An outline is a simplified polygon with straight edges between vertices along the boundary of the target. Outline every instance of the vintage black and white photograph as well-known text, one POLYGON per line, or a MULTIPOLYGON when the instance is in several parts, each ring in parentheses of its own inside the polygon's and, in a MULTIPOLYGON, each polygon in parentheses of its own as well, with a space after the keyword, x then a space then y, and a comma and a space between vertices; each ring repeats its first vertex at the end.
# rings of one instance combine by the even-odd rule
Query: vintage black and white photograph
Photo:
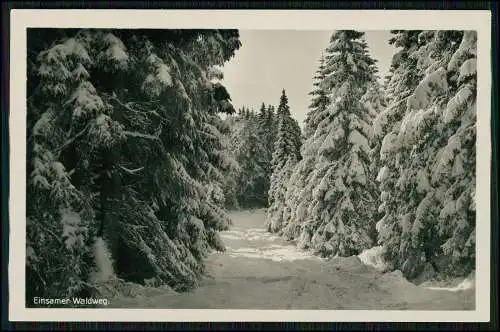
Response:
POLYGON ((478 32, 473 29, 433 29, 296 29, 28 27, 26 31, 26 129, 24 307, 40 309, 172 309, 476 311, 476 287, 477 221, 477 125, 478 107, 478 32))

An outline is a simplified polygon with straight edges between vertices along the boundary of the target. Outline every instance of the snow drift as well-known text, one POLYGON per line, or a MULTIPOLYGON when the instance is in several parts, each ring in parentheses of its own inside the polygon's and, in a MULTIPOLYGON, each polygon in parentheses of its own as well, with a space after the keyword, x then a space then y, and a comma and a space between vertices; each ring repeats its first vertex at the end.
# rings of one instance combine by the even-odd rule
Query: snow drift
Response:
POLYGON ((380 271, 382 271, 386 270, 387 266, 383 259, 382 252, 383 254, 383 247, 381 246, 377 246, 363 251, 362 253, 358 255, 359 259, 365 264, 373 267, 380 271))

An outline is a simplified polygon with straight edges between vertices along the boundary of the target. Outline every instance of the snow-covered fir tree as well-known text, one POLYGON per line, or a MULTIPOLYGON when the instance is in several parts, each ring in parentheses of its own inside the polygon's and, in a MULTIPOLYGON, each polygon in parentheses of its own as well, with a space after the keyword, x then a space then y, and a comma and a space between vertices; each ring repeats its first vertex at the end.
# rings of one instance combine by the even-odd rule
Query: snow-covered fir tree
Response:
MULTIPOLYGON (((381 158, 385 164, 380 171, 377 179, 381 182, 382 196, 382 209, 386 214, 378 224, 380 241, 384 247, 386 260, 395 268, 401 269, 406 276, 415 277, 423 268, 424 264, 431 264, 438 273, 464 275, 475 268, 475 175, 476 33, 471 31, 423 31, 418 34, 418 45, 409 56, 416 72, 408 74, 421 78, 416 86, 398 83, 396 78, 391 79, 393 86, 400 86, 406 91, 411 90, 410 94, 400 100, 400 119, 382 139, 381 158)), ((396 38, 402 39, 407 38, 399 32, 396 38)), ((405 76, 404 70, 400 75, 405 76)))
POLYGON ((278 154, 272 158, 276 160, 273 163, 273 168, 276 164, 280 164, 278 160, 282 160, 282 155, 287 155, 294 154, 299 161, 302 158, 300 153, 302 142, 302 132, 299 123, 291 115, 288 103, 288 98, 285 90, 282 90, 282 94, 280 98, 280 102, 277 111, 278 128, 281 120, 282 122, 283 132, 285 136, 283 140, 289 142, 287 143, 278 144, 274 146, 273 154, 278 154), (288 148, 288 144, 293 145, 288 148))
MULTIPOLYGON (((365 122, 370 126, 373 126, 374 120, 384 111, 387 106, 386 97, 382 84, 379 83, 377 74, 375 74, 373 82, 370 83, 366 92, 361 99, 362 103, 368 111, 370 121, 365 122)), ((370 160, 369 165, 370 173, 372 177, 376 175, 381 167, 380 156, 380 152, 381 142, 380 138, 375 135, 373 130, 370 128, 365 131, 369 133, 368 142, 370 147, 369 160, 370 160)), ((383 212, 377 212, 374 215, 375 220, 379 220, 383 216, 383 212)), ((372 229, 372 237, 375 241, 377 238, 377 233, 376 229, 372 229)), ((375 185, 377 187, 377 191, 372 193, 375 195, 380 196, 379 188, 375 185)))
POLYGON ((323 256, 347 256, 358 253, 373 244, 374 228, 373 216, 375 211, 376 187, 370 169, 370 145, 372 113, 361 100, 374 80, 375 62, 367 53, 367 45, 363 38, 364 33, 355 31, 336 31, 331 38, 322 72, 323 80, 319 85, 329 96, 329 104, 327 108, 318 108, 313 104, 309 118, 320 119, 301 149, 303 158, 297 165, 289 181, 285 200, 287 204, 283 212, 287 221, 282 227, 283 236, 298 239, 298 247, 311 249, 323 256))
POLYGON ((267 212, 266 226, 269 231, 274 232, 279 230, 283 221, 283 210, 286 203, 284 195, 286 191, 286 184, 296 163, 302 159, 300 152, 302 141, 301 129, 297 121, 291 117, 291 115, 285 90, 282 90, 282 93, 277 111, 277 119, 278 125, 271 166, 272 170, 270 182, 269 197, 269 208, 267 212))
POLYGON ((240 45, 237 30, 168 30, 34 29, 28 31, 28 83, 27 246, 27 296, 62 297, 88 293, 94 288, 92 276, 115 275, 126 280, 142 283, 148 277, 178 289, 193 287, 203 269, 203 259, 211 249, 224 250, 216 232, 227 228, 229 220, 223 209, 224 197, 222 191, 223 173, 232 165, 226 154, 226 143, 222 134, 228 129, 217 114, 221 112, 233 112, 229 96, 222 85, 212 81, 222 76, 216 68, 231 58, 240 45), (95 271, 107 264, 106 271, 95 271))
MULTIPOLYGON (((369 124, 373 126, 372 124, 385 109, 387 107, 387 103, 385 93, 382 84, 380 84, 376 75, 373 82, 369 86, 366 92, 361 99, 362 102, 369 112, 370 119, 369 124)), ((375 135, 373 130, 371 129, 366 131, 370 133, 368 139, 371 150, 369 155, 370 159, 370 172, 376 174, 380 168, 380 151, 381 141, 378 136, 375 135)))
POLYGON ((298 212, 305 213, 305 209, 310 199, 305 195, 308 191, 300 191, 299 188, 305 188, 308 182, 308 177, 313 170, 314 164, 314 155, 308 155, 305 146, 315 132, 319 123, 328 116, 328 106, 330 103, 328 87, 325 83, 325 56, 322 54, 319 61, 319 66, 313 79, 313 84, 314 88, 309 94, 312 98, 309 106, 309 110, 304 121, 304 146, 301 154, 302 160, 288 177, 285 181, 289 179, 290 183, 283 184, 286 187, 283 199, 287 202, 284 206, 280 207, 281 211, 287 213, 285 221, 279 224, 275 231, 289 239, 293 239, 300 234, 300 228, 296 221, 305 217, 297 215, 298 212))
POLYGON ((392 30, 393 37, 389 41, 390 44, 399 49, 399 50, 393 57, 389 71, 391 73, 386 77, 385 88, 385 95, 388 106, 383 111, 379 113, 374 122, 373 126, 374 136, 381 138, 396 124, 400 121, 404 113, 405 101, 407 97, 411 94, 421 78, 421 74, 417 69, 417 59, 411 55, 418 49, 418 36, 421 31, 417 30, 392 30))
POLYGON ((393 36, 388 43, 400 49, 392 58, 389 77, 386 83, 386 93, 388 105, 376 118, 373 125, 374 138, 380 142, 377 146, 379 155, 376 162, 379 168, 376 179, 380 184, 379 212, 385 214, 376 224, 380 242, 384 243, 385 258, 393 268, 399 264, 393 264, 397 258, 397 248, 393 254, 391 248, 396 248, 400 238, 399 227, 380 227, 384 224, 389 225, 397 225, 397 217, 396 210, 400 202, 400 198, 389 193, 393 193, 398 174, 395 159, 383 152, 382 147, 387 145, 386 134, 388 140, 393 136, 388 134, 397 129, 406 111, 406 101, 416 87, 422 75, 417 68, 417 59, 414 55, 419 48, 419 36, 422 31, 414 30, 391 30, 393 36))
POLYGON ((327 92, 324 85, 325 73, 325 59, 323 53, 319 61, 319 67, 316 74, 313 78, 314 82, 313 83, 314 89, 308 94, 313 97, 309 106, 309 110, 304 121, 304 135, 307 140, 315 131, 318 125, 328 114, 326 110, 329 104, 328 91, 327 92))

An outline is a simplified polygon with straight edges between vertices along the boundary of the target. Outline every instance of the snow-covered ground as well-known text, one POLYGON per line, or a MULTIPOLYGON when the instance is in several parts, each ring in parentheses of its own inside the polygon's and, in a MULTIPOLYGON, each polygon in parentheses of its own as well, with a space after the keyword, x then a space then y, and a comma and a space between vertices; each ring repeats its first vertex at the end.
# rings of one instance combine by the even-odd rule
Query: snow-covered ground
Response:
MULTIPOLYGON (((192 292, 184 293, 175 293, 167 288, 159 289, 142 296, 116 299, 111 301, 111 307, 144 308, 200 309, 369 309, 463 310, 475 310, 475 293, 473 288, 460 289, 452 292, 447 289, 430 289, 414 285, 403 278, 400 272, 383 273, 376 268, 363 263, 359 257, 321 259, 297 248, 280 238, 266 232, 263 227, 265 210, 232 212, 233 225, 232 229, 221 234, 228 250, 223 253, 213 253, 207 260, 207 275, 202 281, 201 285, 192 292)), ((377 248, 365 254, 376 265, 382 263, 376 258, 377 248)))

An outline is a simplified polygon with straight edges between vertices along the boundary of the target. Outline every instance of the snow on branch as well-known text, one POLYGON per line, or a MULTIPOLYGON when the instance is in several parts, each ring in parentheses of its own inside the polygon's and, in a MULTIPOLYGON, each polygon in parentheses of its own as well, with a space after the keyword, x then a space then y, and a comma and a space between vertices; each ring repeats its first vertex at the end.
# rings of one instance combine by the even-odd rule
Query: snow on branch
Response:
POLYGON ((431 96, 434 96, 445 91, 448 87, 446 77, 447 71, 442 67, 441 67, 425 77, 419 84, 412 95, 407 99, 407 104, 408 108, 413 109, 420 109, 425 108, 429 105, 431 96))
POLYGON ((147 139, 152 140, 159 141, 159 137, 153 135, 147 134, 142 133, 138 132, 124 131, 123 134, 129 137, 133 137, 147 139))
POLYGON ((167 119, 168 118, 163 117, 155 110, 142 110, 144 109, 139 110, 132 107, 131 106, 131 105, 136 103, 132 102, 129 102, 125 103, 119 99, 115 92, 113 92, 112 95, 107 96, 109 99, 114 101, 120 106, 131 112, 136 113, 146 113, 151 114, 159 118, 162 122, 167 123, 171 122, 167 119))
POLYGON ((119 165, 120 168, 126 172, 133 175, 134 174, 142 170, 143 168, 144 170, 144 166, 134 169, 130 169, 125 167, 121 165, 119 165))

